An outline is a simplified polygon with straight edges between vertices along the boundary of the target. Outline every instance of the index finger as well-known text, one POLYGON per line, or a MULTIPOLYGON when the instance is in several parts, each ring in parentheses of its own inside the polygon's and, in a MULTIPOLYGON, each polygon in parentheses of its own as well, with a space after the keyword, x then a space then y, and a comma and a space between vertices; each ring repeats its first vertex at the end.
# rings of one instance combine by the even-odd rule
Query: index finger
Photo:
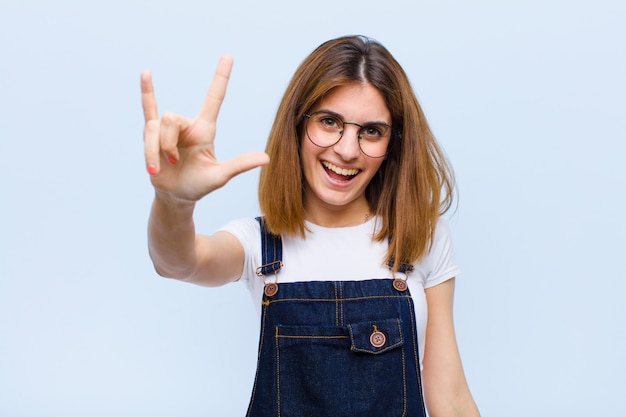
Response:
POLYGON ((212 122, 216 121, 222 103, 224 98, 233 63, 233 58, 229 55, 223 55, 219 62, 212 82, 202 107, 198 115, 198 117, 207 121, 212 122))
POLYGON ((159 119, 156 98, 154 92, 153 84, 151 74, 149 71, 143 71, 141 74, 141 82, 142 104, 144 115, 146 123, 151 120, 155 120, 159 119))

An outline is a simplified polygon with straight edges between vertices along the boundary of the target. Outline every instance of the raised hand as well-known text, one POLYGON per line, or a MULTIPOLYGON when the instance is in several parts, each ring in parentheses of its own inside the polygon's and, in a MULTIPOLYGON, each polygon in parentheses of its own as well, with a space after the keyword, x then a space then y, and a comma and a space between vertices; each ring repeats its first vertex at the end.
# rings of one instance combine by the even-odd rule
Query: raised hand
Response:
POLYGON ((229 161, 217 162, 214 145, 217 117, 224 98, 232 66, 232 58, 226 54, 220 60, 213 80, 199 114, 193 120, 174 113, 167 113, 159 117, 151 74, 146 71, 141 74, 142 105, 145 119, 144 144, 146 165, 153 185, 157 191, 177 200, 192 202, 197 201, 209 193, 223 186, 233 177, 248 170, 267 164, 269 160, 268 155, 262 152, 245 153, 229 161))

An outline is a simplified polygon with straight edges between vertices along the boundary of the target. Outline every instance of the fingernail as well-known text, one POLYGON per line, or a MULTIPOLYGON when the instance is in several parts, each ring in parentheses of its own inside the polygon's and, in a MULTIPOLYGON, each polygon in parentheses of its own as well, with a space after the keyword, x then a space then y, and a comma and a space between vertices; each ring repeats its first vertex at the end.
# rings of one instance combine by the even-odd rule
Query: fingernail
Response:
POLYGON ((151 164, 147 165, 147 170, 150 175, 156 175, 157 173, 157 167, 151 164))
POLYGON ((173 165, 176 164, 177 160, 173 157, 169 157, 167 158, 169 162, 169 163, 173 165))

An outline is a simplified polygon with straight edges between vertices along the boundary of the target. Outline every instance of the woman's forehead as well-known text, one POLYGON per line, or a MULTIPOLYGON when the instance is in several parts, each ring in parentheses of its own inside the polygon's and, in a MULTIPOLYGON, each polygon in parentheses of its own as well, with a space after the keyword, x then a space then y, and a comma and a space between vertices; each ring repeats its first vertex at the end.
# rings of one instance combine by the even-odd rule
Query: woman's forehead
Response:
POLYGON ((319 101, 312 111, 326 110, 336 114, 346 121, 363 122, 375 121, 391 123, 391 115, 384 98, 380 91, 372 85, 368 83, 353 83, 334 88, 319 101))

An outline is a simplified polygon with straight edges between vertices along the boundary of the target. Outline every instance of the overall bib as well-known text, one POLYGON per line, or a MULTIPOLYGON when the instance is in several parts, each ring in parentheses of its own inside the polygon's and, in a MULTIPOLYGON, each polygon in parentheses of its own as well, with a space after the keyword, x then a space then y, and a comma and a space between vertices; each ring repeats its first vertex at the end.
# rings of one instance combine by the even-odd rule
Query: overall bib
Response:
MULTIPOLYGON (((405 281, 388 279, 370 279, 363 281, 321 281, 288 283, 266 282, 263 298, 257 370, 247 416, 252 417, 397 417, 425 417, 420 370, 417 330, 413 302, 405 281)), ((261 224, 263 264, 257 271, 258 276, 277 277, 282 264, 282 244, 279 236, 273 235, 264 230, 262 219, 258 219, 261 224)))

